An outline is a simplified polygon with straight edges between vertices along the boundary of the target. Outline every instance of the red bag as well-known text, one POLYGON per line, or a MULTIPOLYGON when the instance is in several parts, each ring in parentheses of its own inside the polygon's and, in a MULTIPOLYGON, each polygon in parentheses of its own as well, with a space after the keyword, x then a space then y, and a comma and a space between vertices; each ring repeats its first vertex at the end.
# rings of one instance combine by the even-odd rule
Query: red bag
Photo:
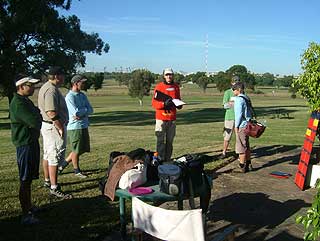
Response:
POLYGON ((248 120, 247 126, 246 126, 244 131, 248 136, 256 138, 260 137, 264 132, 266 127, 262 124, 254 120, 250 120, 249 122, 248 120))

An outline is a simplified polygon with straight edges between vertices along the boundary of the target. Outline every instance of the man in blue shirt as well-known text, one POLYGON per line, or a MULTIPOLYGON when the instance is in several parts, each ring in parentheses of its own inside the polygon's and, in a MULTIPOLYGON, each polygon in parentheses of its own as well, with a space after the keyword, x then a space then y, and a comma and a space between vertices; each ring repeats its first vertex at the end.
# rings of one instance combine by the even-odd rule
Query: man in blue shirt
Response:
POLYGON ((84 83, 86 80, 83 76, 79 75, 75 75, 71 80, 71 89, 68 93, 65 98, 68 110, 69 116, 69 121, 67 127, 67 131, 71 146, 72 150, 71 152, 64 162, 61 163, 58 168, 60 174, 66 166, 71 162, 72 162, 74 170, 75 176, 82 178, 86 178, 87 176, 81 172, 79 165, 79 159, 80 155, 86 152, 90 152, 90 142, 88 130, 89 122, 88 116, 93 113, 93 109, 86 95, 80 91, 84 88, 84 83))
POLYGON ((246 172, 252 169, 251 162, 251 154, 249 141, 249 137, 244 131, 248 121, 252 118, 252 114, 248 104, 250 100, 248 96, 244 94, 244 84, 241 82, 236 82, 232 87, 233 92, 236 97, 234 105, 235 119, 236 146, 236 153, 239 154, 239 165, 242 172, 246 172))

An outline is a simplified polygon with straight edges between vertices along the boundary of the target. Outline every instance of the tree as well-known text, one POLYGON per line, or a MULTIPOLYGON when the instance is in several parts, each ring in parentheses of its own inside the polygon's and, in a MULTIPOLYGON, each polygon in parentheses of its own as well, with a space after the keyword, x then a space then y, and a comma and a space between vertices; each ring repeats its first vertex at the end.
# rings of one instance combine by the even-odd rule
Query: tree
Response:
POLYGON ((285 87, 290 87, 292 84, 294 77, 293 75, 287 75, 289 76, 284 75, 286 76, 276 78, 274 82, 274 85, 278 87, 282 86, 285 87))
POLYGON ((242 65, 233 65, 233 66, 229 68, 226 72, 230 77, 230 80, 232 76, 235 75, 239 76, 240 80, 241 81, 245 84, 246 88, 254 90, 254 88, 256 84, 255 78, 253 74, 249 73, 246 67, 242 65))
POLYGON ((292 86, 297 88, 297 92, 299 93, 308 100, 308 104, 311 111, 320 111, 320 91, 319 93, 320 85, 320 45, 314 42, 311 42, 307 50, 303 54, 301 60, 301 65, 303 72, 298 78, 293 80, 292 86))
POLYGON ((222 92, 230 88, 231 78, 228 74, 222 71, 221 71, 217 73, 213 78, 214 83, 216 83, 216 87, 219 92, 222 92))
POLYGON ((125 73, 119 72, 121 73, 116 73, 115 78, 115 79, 119 84, 120 85, 124 85, 128 86, 130 78, 131 78, 131 73, 125 73))
POLYGON ((67 17, 59 16, 58 7, 69 11, 72 0, 34 0, 22 1, 2 0, 0 3, 0 76, 1 80, 0 89, 0 94, 8 97, 10 101, 15 90, 13 79, 19 73, 23 73, 43 75, 48 67, 54 65, 59 65, 64 67, 67 73, 74 73, 77 67, 84 67, 86 60, 85 53, 88 52, 100 55, 104 52, 108 52, 110 46, 102 41, 97 33, 87 34, 80 29, 80 20, 74 15, 67 17))
POLYGON ((273 74, 266 72, 268 73, 261 74, 263 75, 257 75, 259 74, 254 75, 257 83, 259 85, 268 86, 272 86, 275 80, 275 78, 273 74))
POLYGON ((89 80, 85 82, 85 88, 86 90, 91 88, 92 87, 93 87, 95 91, 102 88, 102 86, 104 79, 104 74, 103 72, 95 73, 91 72, 89 73, 85 73, 84 76, 89 80))
POLYGON ((151 85, 155 82, 154 76, 150 71, 146 70, 136 70, 132 72, 131 77, 128 83, 129 95, 133 98, 138 98, 140 106, 144 105, 142 100, 144 96, 149 96, 150 94, 151 85))
POLYGON ((208 77, 205 75, 200 77, 196 80, 197 85, 201 88, 204 93, 206 92, 206 89, 208 85, 210 80, 209 77, 208 77))

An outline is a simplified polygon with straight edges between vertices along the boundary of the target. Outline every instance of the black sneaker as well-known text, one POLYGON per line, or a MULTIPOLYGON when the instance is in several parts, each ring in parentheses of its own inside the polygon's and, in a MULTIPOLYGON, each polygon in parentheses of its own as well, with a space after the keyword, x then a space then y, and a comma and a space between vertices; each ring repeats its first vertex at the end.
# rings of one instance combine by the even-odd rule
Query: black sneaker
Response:
POLYGON ((50 189, 50 194, 53 196, 63 199, 71 199, 72 197, 72 195, 71 194, 67 194, 63 192, 62 192, 60 188, 56 188, 54 189, 50 189))

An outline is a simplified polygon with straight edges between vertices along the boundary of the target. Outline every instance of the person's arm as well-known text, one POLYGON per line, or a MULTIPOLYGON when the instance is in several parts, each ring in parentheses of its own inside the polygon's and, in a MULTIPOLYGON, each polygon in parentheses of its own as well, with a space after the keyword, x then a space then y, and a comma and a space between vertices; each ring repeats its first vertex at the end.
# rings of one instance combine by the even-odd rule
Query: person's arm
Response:
MULTIPOLYGON (((177 88, 177 99, 181 100, 180 91, 179 85, 177 88)), ((181 109, 183 108, 183 105, 178 106, 176 108, 180 110, 181 109)))
POLYGON ((164 101, 160 101, 156 99, 155 98, 156 91, 158 90, 158 85, 157 85, 154 90, 153 96, 152 99, 152 107, 157 110, 161 110, 164 109, 165 106, 164 101))
POLYGON ((86 100, 87 115, 89 115, 93 114, 93 109, 86 95, 83 94, 86 100))
POLYGON ((235 128, 237 131, 241 123, 243 113, 242 106, 242 102, 240 98, 238 96, 235 101, 234 107, 235 115, 235 128))
POLYGON ((40 130, 41 124, 41 122, 39 116, 32 112, 30 110, 27 104, 27 103, 22 102, 18 102, 17 106, 16 104, 16 109, 15 114, 16 118, 22 122, 27 126, 34 129, 40 130))
POLYGON ((46 113, 48 117, 52 120, 53 124, 58 131, 61 137, 63 137, 65 133, 64 132, 64 126, 60 119, 60 118, 59 114, 55 111, 47 111, 46 113))

